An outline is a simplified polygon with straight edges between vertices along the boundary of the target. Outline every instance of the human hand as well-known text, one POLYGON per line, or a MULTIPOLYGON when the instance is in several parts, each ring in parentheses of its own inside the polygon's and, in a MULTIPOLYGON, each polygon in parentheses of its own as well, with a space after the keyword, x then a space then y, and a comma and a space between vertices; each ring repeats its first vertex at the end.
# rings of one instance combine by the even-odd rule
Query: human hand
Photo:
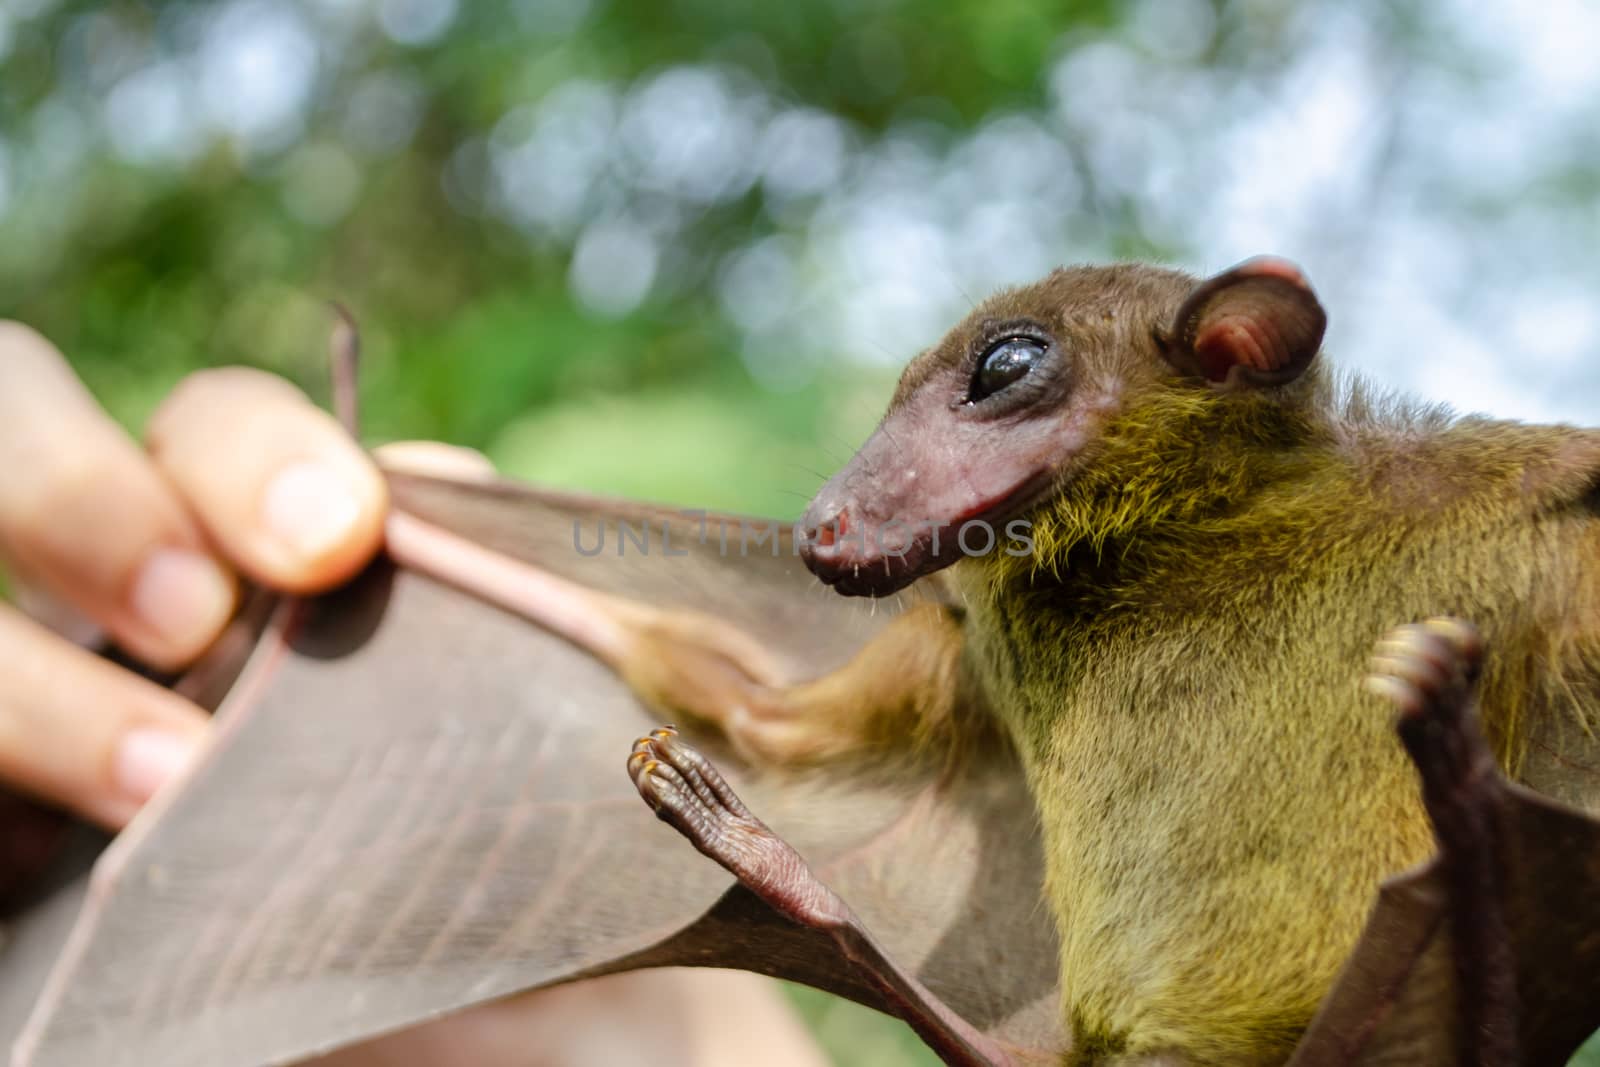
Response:
MULTIPOLYGON (((193 373, 166 398, 146 427, 143 450, 100 409, 53 346, 26 326, 0 321, 0 551, 18 600, 37 616, 54 614, 41 606, 60 601, 100 627, 135 659, 167 671, 191 662, 218 636, 234 610, 242 578, 292 593, 320 592, 353 576, 379 548, 387 500, 385 486, 372 462, 337 424, 290 384, 264 372, 234 367, 193 373)), ((117 829, 203 745, 209 724, 204 712, 175 694, 82 649, 21 611, 0 605, 0 784, 77 813, 108 829, 117 829)))
MULTIPOLYGON (((23 811, 7 803, 4 788, 20 790, 115 831, 194 755, 209 732, 207 714, 176 694, 94 655, 42 624, 64 603, 101 628, 136 659, 168 671, 192 661, 217 637, 234 611, 241 578, 295 594, 322 591, 354 575, 380 546, 388 494, 375 466, 334 420, 281 378, 242 368, 202 371, 183 381, 150 418, 142 450, 100 409, 54 347, 27 327, 0 320, 0 552, 24 612, 0 604, 0 888, 41 850, 23 811)), ((825 1060, 771 982, 751 974, 653 971, 610 977, 500 1002, 347 1050, 327 1060, 330 1067, 376 1067, 392 1063, 525 1063, 531 1041, 546 1064, 594 1062, 594 1048, 649 1048, 651 1062, 717 1067, 761 1060, 790 1067, 815 1067, 825 1060)), ((492 475, 488 460, 475 452, 429 442, 406 442, 381 449, 386 465, 460 478, 492 475)))

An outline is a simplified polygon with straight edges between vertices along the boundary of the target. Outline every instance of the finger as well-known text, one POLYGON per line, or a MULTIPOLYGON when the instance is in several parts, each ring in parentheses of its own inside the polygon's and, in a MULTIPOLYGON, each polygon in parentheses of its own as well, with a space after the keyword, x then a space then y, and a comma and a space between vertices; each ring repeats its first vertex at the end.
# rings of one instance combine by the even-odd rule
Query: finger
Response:
POLYGON ((197 523, 133 441, 100 409, 52 345, 31 330, 14 323, 0 322, 0 548, 24 573, 106 627, 119 644, 138 657, 162 668, 174 668, 199 653, 215 636, 232 612, 236 594, 233 577, 210 553, 197 523))
POLYGON ((196 372, 179 385, 155 414, 146 430, 146 447, 227 556, 249 575, 270 586, 296 593, 318 592, 352 577, 378 550, 387 498, 385 485, 372 462, 335 420, 282 379, 245 367, 196 372))
POLYGON ((208 735, 208 719, 202 711, 170 691, 131 674, 40 627, 8 607, 0 608, 0 781, 67 808, 109 829, 119 829, 156 790, 185 767, 208 735))
POLYGON ((493 478, 496 472, 492 462, 482 453, 473 449, 431 441, 398 441, 379 446, 373 454, 381 469, 462 480, 485 481, 493 478))
POLYGON ((104 628, 67 601, 50 591, 48 587, 17 567, 12 565, 6 575, 11 603, 30 619, 81 647, 95 649, 100 647, 108 640, 104 628))

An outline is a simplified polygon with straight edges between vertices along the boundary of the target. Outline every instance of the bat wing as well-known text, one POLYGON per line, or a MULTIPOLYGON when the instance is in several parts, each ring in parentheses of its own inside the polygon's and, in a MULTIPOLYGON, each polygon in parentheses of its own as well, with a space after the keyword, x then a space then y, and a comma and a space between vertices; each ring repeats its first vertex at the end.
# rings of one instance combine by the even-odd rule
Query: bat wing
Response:
MULTIPOLYGON (((80 881, 42 899, 0 950, 0 1035, 10 1035, 31 1009, 17 1064, 263 1064, 287 1062, 513 992, 615 970, 680 963, 736 967, 789 977, 881 1007, 827 945, 774 915, 649 816, 620 768, 633 738, 655 723, 608 671, 564 642, 468 595, 384 564, 330 598, 280 606, 222 702, 218 743, 184 786, 141 816, 101 859, 90 890, 80 881)), ((966 1019, 1030 1057, 1048 1058, 1062 1049, 1054 938, 1040 908, 1042 862, 1033 809, 1013 759, 1000 753, 959 768, 855 766, 798 778, 742 775, 735 757, 703 738, 756 811, 805 854, 895 955, 966 1019)), ((741 528, 739 521, 531 490, 394 476, 398 506, 491 548, 603 590, 715 614, 755 635, 796 679, 836 667, 888 620, 892 609, 828 595, 797 564, 786 532, 741 528), (617 548, 617 523, 649 529, 654 549, 617 548)), ((1527 1063, 1558 1063, 1600 1018, 1600 824, 1576 810, 1498 781, 1506 811, 1504 909, 1515 955, 1527 1063)), ((1361 942, 1296 1054, 1295 1065, 1452 1062, 1461 1038, 1448 887, 1435 864, 1385 885, 1361 942)), ((1592 798, 1594 783, 1561 745, 1551 793, 1592 798)))
MULTIPOLYGON (((220 707, 216 744, 183 785, 140 816, 99 859, 83 909, 40 995, 37 965, 59 944, 66 906, 51 899, 0 954, 0 986, 36 1003, 16 1048, 16 1065, 257 1065, 288 1062, 520 990, 630 967, 677 963, 732 966, 790 977, 879 1006, 835 954, 770 914, 649 814, 622 769, 633 738, 657 724, 608 670, 563 641, 466 594, 385 562, 329 598, 281 604, 220 707)), ((1061 1048, 1055 945, 1040 911, 1042 862, 1034 811, 1013 758, 997 754, 962 768, 862 766, 786 778, 740 774, 736 759, 704 737, 746 796, 846 896, 894 954, 973 1022, 1023 1050, 1061 1048)), ((486 546, 606 591, 713 613, 754 634, 794 678, 835 667, 890 617, 891 607, 846 600, 823 590, 798 563, 786 532, 741 549, 682 513, 525 489, 393 476, 396 506, 486 546), (651 551, 615 547, 615 523, 650 524, 651 551), (602 522, 610 524, 604 552, 590 554, 602 522)))
MULTIPOLYGON (((1444 840, 1440 857, 1383 885, 1362 937, 1290 1062, 1290 1067, 1439 1063, 1563 1065, 1600 1023, 1600 831, 1600 741, 1570 720, 1538 724, 1523 777, 1539 791, 1508 781, 1494 770, 1458 783, 1448 794, 1479 807, 1474 843, 1484 848, 1483 865, 1449 864, 1451 849, 1444 840), (1484 1053, 1495 1028, 1514 1034, 1510 1052, 1484 1053)), ((1478 750, 1480 767, 1493 767, 1477 725, 1461 722, 1437 733, 1459 752, 1478 750)))
MULTIPOLYGON (((1527 1066, 1563 1065, 1600 1023, 1600 851, 1600 821, 1515 785, 1503 784, 1509 845, 1500 859, 1505 879, 1503 905, 1511 944, 1522 1060, 1527 1066)), ((1458 961, 1451 926, 1452 894, 1437 860, 1384 886, 1358 946, 1291 1061, 1290 1067, 1328 1067, 1462 1063, 1468 1037, 1462 1026, 1458 965, 1483 966, 1483 960, 1458 961)))

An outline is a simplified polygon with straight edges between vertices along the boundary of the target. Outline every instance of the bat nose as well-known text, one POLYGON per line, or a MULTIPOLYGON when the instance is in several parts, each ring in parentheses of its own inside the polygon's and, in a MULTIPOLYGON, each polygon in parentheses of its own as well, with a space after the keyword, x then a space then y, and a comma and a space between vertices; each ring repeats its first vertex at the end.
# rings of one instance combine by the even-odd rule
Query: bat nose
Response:
POLYGON ((897 591, 918 575, 922 560, 927 555, 925 546, 915 542, 898 551, 886 552, 881 539, 873 534, 883 528, 870 506, 840 493, 841 498, 819 496, 801 520, 799 553, 803 563, 816 577, 839 593, 852 596, 884 596, 897 591))
POLYGON ((850 512, 841 506, 839 510, 825 511, 820 515, 814 513, 817 509, 810 509, 799 528, 805 536, 806 547, 819 547, 819 549, 832 549, 850 528, 850 512))
POLYGON ((836 541, 847 533, 849 528, 848 511, 842 508, 829 518, 823 519, 807 527, 805 531, 809 542, 828 548, 835 545, 836 541))
POLYGON ((813 503, 802 520, 801 527, 803 542, 800 547, 801 559, 814 571, 818 563, 825 564, 836 562, 841 551, 840 540, 848 530, 850 521, 847 507, 833 505, 820 499, 813 503))

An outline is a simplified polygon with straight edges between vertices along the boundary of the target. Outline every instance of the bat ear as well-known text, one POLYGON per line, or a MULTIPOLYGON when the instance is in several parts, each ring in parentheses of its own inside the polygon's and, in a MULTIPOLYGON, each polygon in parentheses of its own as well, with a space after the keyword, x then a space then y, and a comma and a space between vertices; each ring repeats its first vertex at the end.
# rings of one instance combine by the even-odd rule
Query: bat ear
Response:
POLYGON ((1299 376, 1310 365, 1320 346, 1326 324, 1326 314, 1300 270, 1288 261, 1272 257, 1255 257, 1200 283, 1184 301, 1169 332, 1157 331, 1156 340, 1167 360, 1182 374, 1203 378, 1219 386, 1283 384, 1299 376))

